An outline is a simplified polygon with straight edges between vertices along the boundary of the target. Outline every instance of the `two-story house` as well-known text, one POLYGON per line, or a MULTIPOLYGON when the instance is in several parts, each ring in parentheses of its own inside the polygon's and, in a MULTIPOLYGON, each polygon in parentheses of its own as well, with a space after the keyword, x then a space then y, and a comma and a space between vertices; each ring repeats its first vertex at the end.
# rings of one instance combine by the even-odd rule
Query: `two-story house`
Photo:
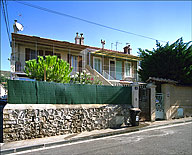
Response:
POLYGON ((140 58, 136 56, 131 55, 130 52, 131 50, 130 45, 124 47, 124 52, 122 52, 106 49, 104 47, 104 42, 102 48, 88 46, 84 44, 84 39, 83 34, 78 34, 77 32, 75 39, 75 43, 70 43, 70 42, 54 40, 45 38, 41 38, 36 36, 32 36, 15 33, 12 33, 12 43, 11 66, 11 72, 13 77, 21 75, 24 75, 24 71, 25 61, 32 59, 36 59, 38 55, 42 56, 51 55, 55 55, 62 59, 66 61, 72 66, 73 66, 73 70, 72 74, 80 71, 85 70, 93 75, 98 76, 101 81, 103 81, 103 84, 110 85, 120 85, 124 83, 128 84, 133 82, 138 81, 138 75, 137 71, 140 58))

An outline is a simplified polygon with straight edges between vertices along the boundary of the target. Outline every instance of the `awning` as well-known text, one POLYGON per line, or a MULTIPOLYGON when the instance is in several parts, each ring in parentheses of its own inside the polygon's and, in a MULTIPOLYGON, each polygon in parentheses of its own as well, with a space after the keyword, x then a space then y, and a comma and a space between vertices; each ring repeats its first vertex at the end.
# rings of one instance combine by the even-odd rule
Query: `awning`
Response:
POLYGON ((96 51, 90 52, 95 55, 104 56, 108 57, 121 59, 135 61, 142 60, 142 58, 135 56, 131 55, 118 52, 110 51, 102 50, 98 50, 96 51))

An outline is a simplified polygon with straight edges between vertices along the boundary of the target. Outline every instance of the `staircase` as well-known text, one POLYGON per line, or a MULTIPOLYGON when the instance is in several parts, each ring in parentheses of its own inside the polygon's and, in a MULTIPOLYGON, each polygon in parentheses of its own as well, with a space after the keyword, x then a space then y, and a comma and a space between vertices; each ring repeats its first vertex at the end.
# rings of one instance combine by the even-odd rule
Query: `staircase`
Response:
POLYGON ((85 66, 87 72, 89 72, 92 76, 96 76, 101 82, 102 80, 103 85, 108 85, 113 86, 113 84, 109 81, 102 75, 94 69, 93 69, 88 65, 85 66))
POLYGON ((88 65, 85 66, 86 71, 90 73, 91 75, 97 77, 101 82, 102 80, 103 85, 116 86, 122 86, 126 87, 127 86, 131 86, 132 83, 128 82, 129 81, 124 81, 116 80, 106 72, 103 70, 103 75, 98 72, 90 66, 88 65))

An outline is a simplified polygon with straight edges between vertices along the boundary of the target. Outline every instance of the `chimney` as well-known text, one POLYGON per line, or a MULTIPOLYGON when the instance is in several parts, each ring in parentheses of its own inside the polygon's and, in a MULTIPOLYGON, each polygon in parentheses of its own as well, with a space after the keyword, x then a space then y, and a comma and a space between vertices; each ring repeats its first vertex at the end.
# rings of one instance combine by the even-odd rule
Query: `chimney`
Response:
POLYGON ((17 20, 13 20, 16 22, 13 24, 14 33, 17 33, 18 31, 17 27, 16 26, 17 20))
POLYGON ((124 54, 130 54, 132 49, 131 50, 130 45, 128 45, 124 47, 124 54))
POLYGON ((80 37, 78 35, 78 31, 76 34, 75 40, 75 44, 80 44, 80 37))
POLYGON ((102 49, 104 49, 105 41, 106 40, 102 40, 101 38, 102 49))
POLYGON ((83 33, 81 33, 80 36, 80 45, 84 45, 84 40, 83 33))

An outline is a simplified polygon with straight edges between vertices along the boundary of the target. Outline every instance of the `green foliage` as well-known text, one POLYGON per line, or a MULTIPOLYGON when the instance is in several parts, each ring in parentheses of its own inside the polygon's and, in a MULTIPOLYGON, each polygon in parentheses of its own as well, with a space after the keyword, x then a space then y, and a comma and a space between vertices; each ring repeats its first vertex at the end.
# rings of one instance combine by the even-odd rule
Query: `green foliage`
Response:
POLYGON ((35 79, 39 81, 44 81, 44 70, 46 70, 46 81, 50 82, 65 83, 69 83, 70 81, 70 76, 69 76, 72 70, 67 62, 62 60, 62 59, 57 58, 57 56, 45 56, 45 60, 42 56, 38 56, 38 58, 37 60, 35 59, 27 61, 26 62, 25 68, 25 72, 28 77, 32 79, 35 79))
POLYGON ((4 87, 6 90, 8 88, 7 83, 8 79, 10 79, 10 71, 2 71, 1 69, 0 74, 0 82, 4 87))
POLYGON ((170 79, 177 81, 181 84, 192 84, 192 48, 191 41, 187 43, 184 43, 182 38, 181 38, 177 40, 177 41, 170 45, 168 43, 164 46, 160 45, 159 41, 156 44, 157 48, 152 50, 152 51, 146 49, 146 50, 139 49, 139 53, 141 58, 144 58, 141 62, 141 69, 139 70, 139 74, 143 81, 145 81, 150 77, 156 77, 170 79))
POLYGON ((86 73, 85 69, 84 71, 80 73, 81 72, 78 72, 74 75, 71 76, 71 82, 75 84, 85 84, 98 85, 102 85, 102 83, 97 77, 93 77, 88 73, 86 73))
POLYGON ((0 78, 0 83, 5 87, 3 88, 7 89, 7 82, 9 78, 3 75, 1 75, 0 78))

